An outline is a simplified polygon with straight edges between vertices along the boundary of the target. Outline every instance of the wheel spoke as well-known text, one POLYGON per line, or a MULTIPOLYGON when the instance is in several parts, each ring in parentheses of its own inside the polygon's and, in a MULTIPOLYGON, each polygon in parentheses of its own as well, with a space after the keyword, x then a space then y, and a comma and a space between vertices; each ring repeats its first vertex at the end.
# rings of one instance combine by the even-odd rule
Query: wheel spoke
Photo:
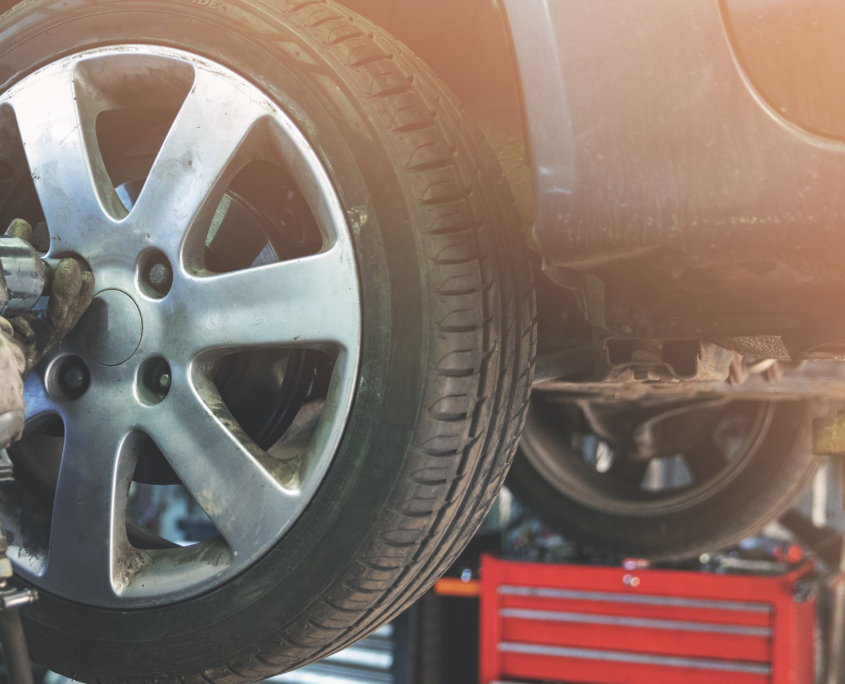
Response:
MULTIPOLYGON (((237 160, 256 122, 268 113, 259 104, 245 97, 237 85, 201 68, 197 68, 194 84, 167 136, 128 220, 134 230, 150 234, 153 240, 174 262, 178 261, 178 247, 186 233, 191 236, 195 227, 209 227, 214 213, 229 182, 238 170, 237 160)), ((205 239, 204 231, 199 230, 193 243, 196 249, 185 257, 189 260, 200 258, 205 239)))
POLYGON ((127 214, 117 196, 106 171, 97 144, 95 127, 98 110, 92 103, 94 99, 83 84, 74 81, 74 69, 70 68, 45 77, 14 94, 10 101, 14 109, 31 174, 55 245, 60 245, 60 250, 81 250, 127 214))
POLYGON ((711 437, 706 437, 692 448, 685 452, 684 459, 695 483, 699 484, 711 478, 720 472, 727 464, 727 460, 723 451, 711 437))
POLYGON ((204 277, 190 277, 174 287, 177 302, 190 303, 191 324, 178 327, 187 334, 184 342, 194 355, 206 349, 265 347, 279 344, 296 345, 325 342, 339 344, 349 350, 357 346, 360 326, 359 296, 352 264, 352 255, 344 245, 338 243, 327 252, 303 258, 226 274, 204 277))
POLYGON ((220 400, 215 388, 205 378, 198 378, 194 387, 185 377, 181 382, 176 377, 166 401, 167 410, 153 412, 155 416, 144 424, 143 429, 152 438, 180 478, 235 553, 250 554, 265 550, 283 527, 290 523, 299 505, 298 492, 284 489, 264 465, 271 459, 244 435, 220 400))
POLYGON ((82 599, 101 601, 114 596, 119 587, 130 579, 129 575, 135 566, 132 557, 141 555, 129 548, 125 533, 125 512, 129 486, 134 468, 132 436, 128 427, 120 429, 117 421, 106 417, 94 427, 81 420, 66 420, 64 446, 53 510, 49 549, 45 579, 52 590, 73 592, 82 599))
POLYGON ((44 367, 42 366, 28 375, 24 382, 24 399, 26 406, 26 417, 28 421, 48 413, 59 413, 59 407, 55 401, 47 394, 44 387, 43 380, 39 372, 44 367))

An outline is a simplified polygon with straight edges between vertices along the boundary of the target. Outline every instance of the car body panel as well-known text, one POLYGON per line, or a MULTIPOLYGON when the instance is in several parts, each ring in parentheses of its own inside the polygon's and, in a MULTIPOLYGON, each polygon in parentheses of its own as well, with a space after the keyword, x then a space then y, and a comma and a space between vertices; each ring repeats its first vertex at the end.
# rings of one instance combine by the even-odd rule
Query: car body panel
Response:
MULTIPOLYGON (((504 0, 514 43, 532 155, 536 197, 535 239, 545 260, 551 265, 598 276, 608 287, 601 295, 607 309, 630 309, 636 301, 675 298, 675 304, 650 313, 636 335, 666 336, 660 326, 689 308, 689 299, 696 299, 703 310, 726 312, 740 322, 727 334, 751 334, 744 322, 761 312, 782 318, 768 326, 771 334, 827 319, 845 287, 840 255, 845 247, 845 195, 839 190, 845 174, 845 143, 800 128, 767 103, 741 68, 728 35, 719 4, 713 0, 619 2, 615 0, 504 0)), ((594 321, 621 334, 631 331, 630 316, 608 310, 594 321)), ((719 330, 675 323, 681 336, 714 335, 719 330)), ((793 346, 807 349, 819 340, 803 340, 793 346)), ((826 331, 821 338, 839 337, 842 333, 826 331)))
POLYGON ((758 91, 775 110, 798 125, 822 135, 845 139, 845 12, 845 4, 832 0, 805 0, 786 2, 782 0, 721 0, 723 16, 740 62, 758 91))

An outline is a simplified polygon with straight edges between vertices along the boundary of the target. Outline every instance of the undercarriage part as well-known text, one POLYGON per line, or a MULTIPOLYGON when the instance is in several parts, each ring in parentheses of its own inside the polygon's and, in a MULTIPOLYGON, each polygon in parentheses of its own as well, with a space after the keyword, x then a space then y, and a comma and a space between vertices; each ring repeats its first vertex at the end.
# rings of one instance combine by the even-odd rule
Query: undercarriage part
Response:
POLYGON ((784 362, 769 358, 747 358, 711 343, 692 340, 629 340, 609 339, 600 343, 571 341, 571 346, 538 353, 534 385, 535 391, 619 401, 641 401, 659 403, 711 397, 786 400, 800 398, 845 399, 845 363, 831 360, 784 362))
POLYGON ((820 455, 845 456, 845 413, 839 413, 834 416, 815 419, 813 423, 813 452, 820 455))
MULTIPOLYGON (((813 454, 840 457, 845 457, 845 412, 840 412, 832 416, 814 419, 812 427, 813 446, 813 454)), ((845 511, 845 488, 843 488, 842 497, 842 507, 845 511)))
POLYGON ((657 340, 598 338, 593 341, 544 352, 538 355, 534 384, 541 385, 550 381, 569 381, 620 383, 644 381, 648 382, 677 383, 684 380, 699 382, 727 381, 731 374, 731 366, 736 362, 736 354, 714 344, 697 340, 657 340))
POLYGON ((540 354, 537 356, 534 378, 534 385, 538 386, 548 382, 565 378, 590 378, 594 375, 595 361, 595 353, 592 344, 583 344, 578 346, 540 354))
POLYGON ((594 274, 576 274, 544 264, 544 272, 553 282, 572 293, 586 318, 601 337, 625 339, 692 339, 707 340, 745 355, 783 360, 845 359, 845 331, 833 309, 824 303, 831 297, 822 293, 807 303, 802 296, 783 294, 778 302, 783 307, 791 306, 791 312, 772 306, 764 297, 755 297, 742 293, 721 295, 718 300, 708 300, 694 292, 659 284, 649 285, 634 269, 626 271, 611 267, 599 277, 594 274))
POLYGON ((783 364, 777 363, 757 372, 747 372, 742 382, 732 382, 728 379, 720 381, 638 382, 627 380, 622 382, 559 380, 548 381, 535 385, 535 391, 567 394, 576 397, 604 397, 609 400, 659 402, 670 402, 692 397, 715 397, 780 400, 813 399, 845 400, 845 368, 841 361, 809 361, 798 364, 783 364))
POLYGON ((761 335, 752 337, 715 337, 710 340, 716 344, 727 349, 732 350, 743 356, 760 359, 771 359, 785 361, 790 361, 790 356, 780 336, 772 336, 761 335))
POLYGON ((541 279, 538 288, 539 343, 534 391, 566 394, 574 398, 603 398, 607 400, 661 403, 684 400, 723 397, 776 400, 788 400, 800 398, 845 399, 845 363, 838 360, 811 360, 800 362, 785 360, 778 338, 719 338, 718 342, 697 337, 644 338, 635 336, 632 330, 625 330, 623 336, 613 336, 587 322, 572 291, 560 288, 547 279, 541 279))
POLYGON ((724 381, 729 377, 730 367, 735 357, 734 353, 710 343, 693 340, 657 340, 619 339, 607 338, 603 343, 605 352, 601 358, 605 365, 600 370, 603 380, 610 382, 645 381, 669 382, 683 380, 708 381, 724 381))

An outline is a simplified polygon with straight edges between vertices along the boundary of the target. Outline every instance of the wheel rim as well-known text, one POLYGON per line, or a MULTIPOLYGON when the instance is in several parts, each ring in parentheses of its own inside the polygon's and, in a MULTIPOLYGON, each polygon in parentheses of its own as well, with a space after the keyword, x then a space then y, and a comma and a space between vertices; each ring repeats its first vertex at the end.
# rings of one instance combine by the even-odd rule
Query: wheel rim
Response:
POLYGON ((552 401, 535 395, 532 399, 520 447, 523 454, 548 483, 563 495, 597 512, 632 517, 646 517, 680 513, 714 499, 739 476, 757 454, 771 423, 775 406, 769 402, 733 402, 722 405, 720 418, 709 432, 691 449, 672 456, 672 463, 683 462, 688 482, 675 485, 656 487, 649 480, 651 462, 668 461, 666 457, 649 459, 644 463, 633 462, 634 470, 628 469, 624 454, 614 454, 612 448, 588 428, 578 427, 577 407, 573 403, 552 401))
POLYGON ((25 384, 28 426, 38 425, 48 415, 62 418, 64 442, 50 521, 32 524, 24 502, 4 492, 0 507, 19 573, 40 588, 72 600, 107 607, 142 607, 182 600, 219 585, 253 564, 290 529, 315 493, 337 450, 351 407, 358 374, 361 328, 359 279, 344 212, 329 177, 312 147, 294 124, 263 92, 223 66, 180 51, 150 46, 122 46, 79 53, 28 76, 0 98, 0 117, 14 138, 14 119, 51 236, 49 256, 78 255, 88 262, 97 279, 96 298, 77 329, 30 375, 25 384), (307 446, 293 458, 279 459, 256 445, 232 418, 213 381, 222 357, 240 351, 303 347, 325 350, 335 362, 319 422, 307 446), (318 225, 324 246, 313 255, 226 273, 209 273, 205 263, 205 237, 230 181, 256 159, 278 164, 294 179, 318 225), (192 548, 139 549, 128 543, 125 519, 126 499, 140 447, 150 437, 221 534, 192 548), (145 101, 179 110, 131 212, 120 201, 97 146, 97 116, 102 112, 145 101), (68 397, 56 379, 69 358, 82 360, 91 377, 81 397, 68 397), (165 295, 151 290, 145 276, 151 254, 170 265, 171 282, 165 295), (170 376, 163 392, 150 394, 148 376, 160 384, 162 374, 170 376))

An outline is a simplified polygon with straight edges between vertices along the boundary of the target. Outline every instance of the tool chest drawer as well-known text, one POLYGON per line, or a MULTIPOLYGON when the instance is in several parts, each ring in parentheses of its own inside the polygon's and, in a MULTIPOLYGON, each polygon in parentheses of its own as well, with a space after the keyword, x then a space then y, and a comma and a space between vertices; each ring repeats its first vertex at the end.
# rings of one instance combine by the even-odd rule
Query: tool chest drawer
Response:
POLYGON ((812 684, 815 601, 795 596, 795 583, 812 569, 809 564, 790 574, 763 577, 660 570, 628 570, 604 567, 542 564, 502 561, 487 555, 481 565, 481 603, 480 670, 482 683, 537 680, 621 684, 666 682, 738 684, 812 684))

